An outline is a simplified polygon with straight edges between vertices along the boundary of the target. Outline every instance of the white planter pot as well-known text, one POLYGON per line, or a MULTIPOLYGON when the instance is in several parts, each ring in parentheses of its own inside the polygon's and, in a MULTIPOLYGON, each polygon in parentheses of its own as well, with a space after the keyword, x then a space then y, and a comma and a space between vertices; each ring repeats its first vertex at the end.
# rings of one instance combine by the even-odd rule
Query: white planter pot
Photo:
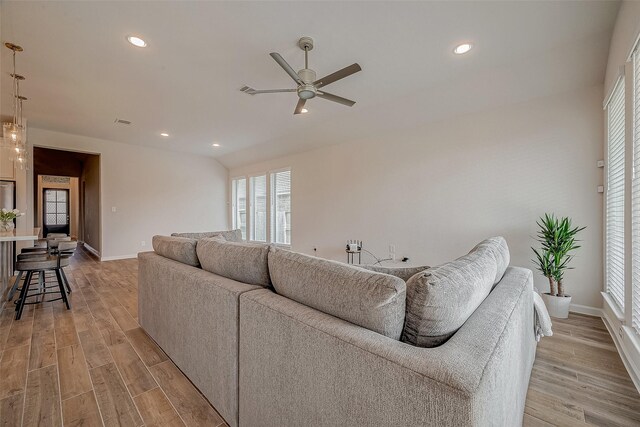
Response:
POLYGON ((571 296, 557 297, 559 296, 553 296, 547 293, 543 293, 541 296, 551 317, 562 318, 567 318, 571 301, 571 296))

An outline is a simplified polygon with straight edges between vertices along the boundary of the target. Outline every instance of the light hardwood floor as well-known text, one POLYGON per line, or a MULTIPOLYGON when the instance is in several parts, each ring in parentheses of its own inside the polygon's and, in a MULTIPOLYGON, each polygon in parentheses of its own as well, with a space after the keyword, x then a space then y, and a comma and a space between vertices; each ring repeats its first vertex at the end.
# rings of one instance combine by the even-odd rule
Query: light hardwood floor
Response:
POLYGON ((608 332, 602 320, 595 317, 572 314, 567 320, 552 319, 554 335, 541 340, 538 346, 526 404, 524 426, 583 426, 587 425, 610 426, 640 426, 640 397, 631 380, 608 332))
POLYGON ((86 251, 78 250, 66 272, 73 291, 70 296, 73 310, 66 311, 60 301, 26 307, 21 320, 14 321, 13 303, 0 313, 0 426, 175 426, 225 426, 225 421, 137 324, 137 260, 98 262, 86 251))
MULTIPOLYGON (((13 321, 13 306, 0 313, 0 426, 101 426, 164 426, 225 426, 224 421, 188 380, 137 324, 137 260, 98 262, 85 251, 79 250, 67 271, 73 291, 71 295, 72 311, 66 311, 60 302, 28 307, 20 321, 13 321)), ((524 426, 574 426, 578 425, 623 426, 640 426, 640 399, 601 320, 586 316, 572 315, 568 320, 554 320, 554 335, 540 342, 529 389, 524 422, 524 426)))

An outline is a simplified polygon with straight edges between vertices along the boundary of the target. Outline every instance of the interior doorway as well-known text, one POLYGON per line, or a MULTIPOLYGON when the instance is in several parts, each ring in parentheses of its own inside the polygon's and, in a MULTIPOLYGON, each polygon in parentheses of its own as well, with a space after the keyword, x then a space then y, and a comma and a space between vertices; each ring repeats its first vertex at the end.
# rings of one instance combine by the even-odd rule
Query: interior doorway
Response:
POLYGON ((84 244, 86 248, 100 257, 102 245, 100 195, 100 155, 39 147, 34 147, 34 207, 33 212, 34 226, 42 229, 43 236, 52 233, 64 233, 84 244))
POLYGON ((70 235, 70 193, 69 189, 63 189, 45 188, 43 191, 43 216, 42 220, 43 228, 43 235, 47 236, 51 233, 60 233, 70 235))

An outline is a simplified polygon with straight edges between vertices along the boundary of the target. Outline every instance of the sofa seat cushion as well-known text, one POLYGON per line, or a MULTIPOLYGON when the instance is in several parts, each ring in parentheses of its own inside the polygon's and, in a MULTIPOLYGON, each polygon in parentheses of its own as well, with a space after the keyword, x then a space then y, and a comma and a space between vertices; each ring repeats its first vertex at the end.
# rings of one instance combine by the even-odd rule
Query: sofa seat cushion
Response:
POLYGON ((401 337, 405 315, 406 283, 400 278, 363 269, 334 261, 326 260, 273 247, 269 251, 268 262, 272 285, 277 293, 302 304, 397 340, 401 337))
POLYGON ((190 238, 198 240, 204 238, 222 236, 225 240, 233 242, 242 242, 242 233, 240 229, 225 231, 201 232, 179 233, 172 233, 172 236, 179 237, 183 237, 190 238))
POLYGON ((427 270, 411 277, 407 283, 407 309, 405 325, 401 341, 420 347, 434 347, 443 344, 460 328, 490 293, 494 284, 500 281, 509 263, 509 250, 503 237, 494 237, 481 242, 466 255, 458 259, 427 270))
POLYGON ((152 245, 155 252, 159 255, 192 266, 199 267, 200 265, 196 251, 197 240, 183 237, 165 236, 155 235, 152 240, 152 245))
POLYGON ((197 256, 203 269, 218 275, 248 284, 269 287, 270 282, 267 259, 269 246, 265 244, 258 244, 226 241, 222 236, 199 239, 197 247, 197 256))

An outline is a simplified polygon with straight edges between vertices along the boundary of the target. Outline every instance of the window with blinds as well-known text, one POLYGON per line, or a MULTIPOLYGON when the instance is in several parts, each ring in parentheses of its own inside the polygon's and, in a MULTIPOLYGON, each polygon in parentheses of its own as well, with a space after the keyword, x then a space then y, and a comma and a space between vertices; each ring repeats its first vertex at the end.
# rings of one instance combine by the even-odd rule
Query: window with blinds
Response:
POLYGON ((253 241, 286 245, 291 245, 291 169, 286 169, 249 177, 239 177, 231 180, 232 225, 234 229, 241 228, 243 239, 253 241))
POLYGON ((272 228, 272 243, 291 245, 291 170, 276 172, 271 174, 271 203, 272 209, 271 214, 272 228))
POLYGON ((241 229, 243 239, 247 239, 246 232, 247 228, 246 195, 246 178, 237 178, 232 180, 232 188, 233 224, 233 229, 241 229))
POLYGON ((633 164, 632 187, 632 325, 636 332, 640 333, 640 52, 637 48, 632 56, 633 68, 633 96, 632 100, 633 134, 633 164))
POLYGON ((260 176, 254 176, 250 178, 250 186, 251 204, 250 208, 251 220, 251 234, 250 239, 254 241, 267 242, 267 184, 266 175, 262 175, 260 176))
POLYGON ((624 96, 624 79, 621 79, 616 86, 607 106, 607 183, 605 220, 606 224, 606 252, 605 259, 606 281, 606 290, 623 311, 624 309, 624 199, 625 140, 624 117, 625 113, 624 96))

